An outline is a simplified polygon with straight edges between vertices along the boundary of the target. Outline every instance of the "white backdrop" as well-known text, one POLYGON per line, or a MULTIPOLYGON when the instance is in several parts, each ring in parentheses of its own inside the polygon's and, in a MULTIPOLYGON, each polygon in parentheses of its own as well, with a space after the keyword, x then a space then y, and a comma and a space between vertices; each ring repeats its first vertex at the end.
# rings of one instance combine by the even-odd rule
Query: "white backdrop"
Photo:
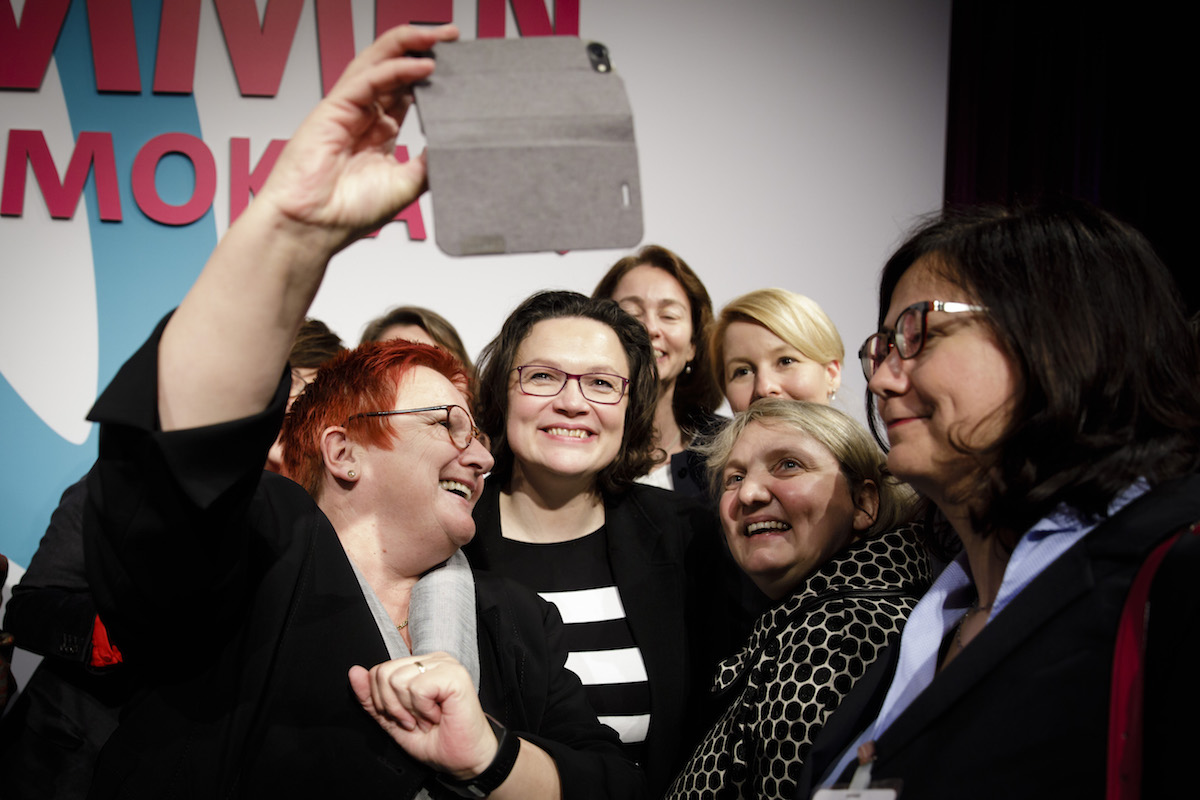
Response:
MULTIPOLYGON (((874 326, 876 277, 882 261, 916 217, 940 207, 943 173, 950 0, 832 2, 821 0, 580 0, 580 36, 605 43, 631 97, 641 164, 646 243, 660 243, 680 253, 704 279, 717 306, 754 287, 779 286, 810 295, 826 308, 844 336, 848 357, 838 404, 862 418, 863 381, 852 354, 874 326)), ((28 562, 63 487, 81 476, 95 455, 96 432, 82 419, 98 391, 160 316, 178 302, 228 221, 230 137, 250 137, 252 165, 272 138, 285 138, 320 95, 313 2, 305 2, 280 91, 275 98, 240 98, 212 1, 203 0, 194 95, 162 98, 151 93, 157 20, 156 3, 134 2, 143 88, 141 97, 98 95, 92 81, 84 1, 74 0, 46 79, 38 92, 0 90, 0 131, 42 129, 61 176, 80 130, 110 130, 116 144, 124 221, 99 222, 91 180, 72 220, 52 220, 30 169, 23 215, 0 217, 0 375, 0 402, 7 456, 0 468, 0 549, 19 565, 28 562), (213 211, 186 227, 163 226, 143 216, 129 194, 129 165, 139 146, 158 133, 188 129, 205 141, 218 164, 213 211)), ((516 303, 538 288, 566 288, 589 292, 620 251, 452 259, 437 251, 428 199, 421 206, 429 239, 411 242, 404 224, 390 225, 377 239, 358 243, 337 257, 311 311, 353 344, 367 320, 393 304, 433 307, 456 324, 472 354, 478 353, 516 303)), ((356 43, 361 49, 374 35, 374 2, 353 0, 356 43)), ((164 161, 157 179, 166 200, 173 181, 190 194, 191 172, 164 161)), ((476 36, 476 3, 456 0, 453 14, 466 39, 476 36)), ((417 153, 423 141, 415 117, 405 124, 400 141, 417 153)), ((20 20, 23 0, 4 0, 20 20)), ((507 35, 518 35, 510 10, 507 35)))

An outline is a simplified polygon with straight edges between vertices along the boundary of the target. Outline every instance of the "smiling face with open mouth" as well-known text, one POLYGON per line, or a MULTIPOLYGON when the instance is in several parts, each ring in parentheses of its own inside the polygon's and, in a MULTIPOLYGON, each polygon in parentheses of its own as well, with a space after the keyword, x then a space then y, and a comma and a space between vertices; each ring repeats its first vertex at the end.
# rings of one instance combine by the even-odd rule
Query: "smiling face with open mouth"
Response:
MULTIPOLYGON (((485 475, 492 467, 493 459, 477 438, 461 451, 450 438, 445 409, 391 416, 386 419, 395 431, 395 440, 388 449, 363 444, 357 476, 362 488, 377 500, 382 518, 404 521, 407 534, 403 545, 429 567, 441 562, 473 538, 476 527, 471 512, 482 490, 485 475)), ((454 384, 435 370, 416 366, 405 375, 398 387, 394 408, 401 409, 449 405, 468 406, 466 399, 454 384)))
POLYGON ((622 443, 628 394, 615 404, 592 402, 584 397, 577 380, 569 379, 558 394, 550 397, 524 394, 520 389, 516 366, 532 364, 555 368, 571 374, 604 373, 625 377, 630 374, 627 358, 616 333, 605 324, 591 319, 567 317, 544 320, 535 324, 518 349, 509 385, 509 407, 506 422, 507 439, 514 456, 514 472, 529 478, 536 475, 583 480, 591 484, 599 473, 616 459, 622 443))
POLYGON ((739 565, 763 592, 776 601, 788 596, 810 574, 848 544, 856 534, 869 528, 872 517, 855 507, 848 482, 833 454, 813 437, 785 424, 753 422, 747 425, 735 443, 722 476, 723 491, 718 506, 728 546, 739 565))

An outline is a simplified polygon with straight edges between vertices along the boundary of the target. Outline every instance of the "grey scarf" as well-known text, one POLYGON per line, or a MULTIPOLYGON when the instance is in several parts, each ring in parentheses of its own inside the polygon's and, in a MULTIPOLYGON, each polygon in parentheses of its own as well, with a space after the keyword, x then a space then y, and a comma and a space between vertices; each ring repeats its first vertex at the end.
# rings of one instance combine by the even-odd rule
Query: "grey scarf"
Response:
MULTIPOLYGON (((443 651, 453 655, 467 670, 478 693, 480 682, 475 587, 471 569, 465 556, 457 550, 448 561, 422 576, 414 587, 410 601, 408 626, 415 654, 443 651)), ((349 560, 391 658, 395 659, 412 655, 383 605, 354 562, 349 560)))

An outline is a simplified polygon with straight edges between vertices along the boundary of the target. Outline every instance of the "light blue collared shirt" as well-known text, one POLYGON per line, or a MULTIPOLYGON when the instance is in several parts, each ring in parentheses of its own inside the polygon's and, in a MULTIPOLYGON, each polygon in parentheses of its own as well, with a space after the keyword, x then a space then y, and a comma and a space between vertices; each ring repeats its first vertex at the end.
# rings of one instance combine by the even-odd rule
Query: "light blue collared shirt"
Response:
MULTIPOLYGON (((914 609, 902 633, 897 668, 878 716, 822 777, 822 787, 831 786, 856 757, 859 744, 876 740, 932 681, 936 675, 941 644, 965 613, 974 594, 968 563, 964 552, 948 565, 914 609)), ((989 623, 1035 578, 1063 553, 1098 526, 1104 519, 1081 518, 1072 508, 1062 505, 1032 526, 1020 539, 1007 564, 1001 586, 988 617, 989 623)), ((1151 488, 1146 480, 1140 479, 1119 494, 1108 507, 1108 519, 1151 488)))

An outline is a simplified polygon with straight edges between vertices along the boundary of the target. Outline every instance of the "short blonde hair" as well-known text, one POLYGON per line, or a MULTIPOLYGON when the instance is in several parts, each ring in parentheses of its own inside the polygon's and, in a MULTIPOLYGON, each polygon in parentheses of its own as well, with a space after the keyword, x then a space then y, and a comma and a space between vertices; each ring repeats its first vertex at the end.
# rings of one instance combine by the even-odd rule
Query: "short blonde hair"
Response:
POLYGON ((734 446, 747 426, 755 422, 781 426, 809 435, 832 453, 849 483, 852 497, 856 497, 860 488, 869 480, 877 487, 879 498, 878 508, 873 522, 864 535, 869 537, 888 531, 910 520, 916 497, 911 487, 893 476, 886 468, 886 457, 863 426, 845 413, 829 405, 786 399, 773 398, 760 400, 738 414, 709 442, 700 449, 706 457, 714 495, 720 496, 722 477, 734 446))
POLYGON ((729 325, 734 322, 749 322, 761 325, 809 359, 822 365, 835 361, 844 365, 845 349, 840 334, 826 312, 812 298, 780 288, 766 288, 753 291, 736 298, 724 307, 713 325, 710 337, 710 368, 719 386, 724 388, 726 384, 724 362, 724 336, 729 325))

